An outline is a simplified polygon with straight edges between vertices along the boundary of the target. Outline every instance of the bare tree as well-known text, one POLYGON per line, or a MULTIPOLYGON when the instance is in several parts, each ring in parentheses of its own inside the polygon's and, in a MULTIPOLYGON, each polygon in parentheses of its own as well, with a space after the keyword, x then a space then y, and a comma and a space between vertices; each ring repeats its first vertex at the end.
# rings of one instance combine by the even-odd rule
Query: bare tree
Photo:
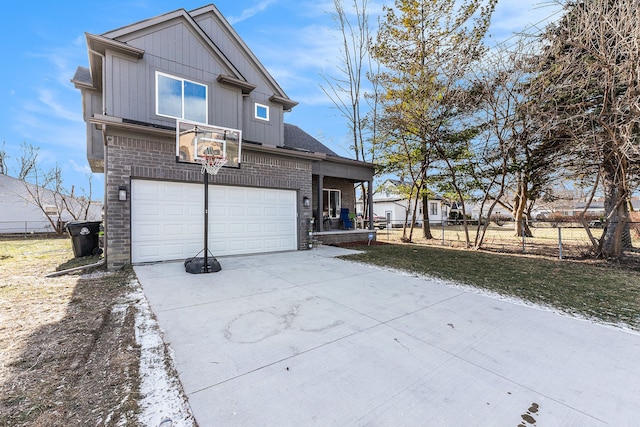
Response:
MULTIPOLYGON (((322 75, 327 85, 321 87, 325 94, 329 97, 346 121, 351 134, 351 148, 357 160, 374 162, 374 151, 372 142, 375 137, 375 130, 368 126, 365 109, 363 84, 366 80, 367 69, 372 66, 369 50, 370 27, 368 9, 368 0, 351 0, 351 11, 345 10, 344 0, 334 0, 334 18, 337 28, 340 32, 341 40, 340 58, 341 64, 338 68, 338 75, 330 76, 322 75), (367 134, 368 127, 372 133, 367 134), (352 12, 352 19, 349 12, 352 12)), ((368 203, 367 190, 362 183, 361 188, 362 203, 364 212, 368 212, 368 203)), ((371 105, 374 110, 377 96, 370 97, 375 102, 371 105)))
POLYGON ((23 182, 26 195, 21 196, 25 201, 36 206, 45 216, 54 230, 60 235, 63 231, 63 225, 66 217, 75 220, 85 220, 89 218, 92 201, 93 174, 87 173, 88 191, 82 190, 80 195, 76 194, 73 185, 70 192, 64 187, 62 169, 56 164, 53 168, 46 170, 41 169, 38 164, 38 148, 23 142, 21 156, 18 160, 19 164, 19 172, 17 178, 23 182))
POLYGON ((8 175, 8 168, 7 161, 9 157, 5 149, 5 143, 3 140, 2 146, 0 149, 0 175, 8 175))
POLYGON ((20 164, 19 166, 18 179, 25 180, 33 170, 36 166, 38 158, 39 147, 34 147, 33 145, 23 142, 21 145, 21 149, 22 153, 19 160, 20 164))
POLYGON ((539 74, 534 82, 538 108, 536 113, 542 120, 548 138, 562 141, 564 146, 570 146, 573 160, 571 166, 575 171, 600 175, 605 201, 606 225, 596 251, 597 255, 609 258, 619 258, 630 243, 628 200, 631 194, 631 181, 638 176, 640 153, 638 136, 640 132, 640 77, 637 72, 640 61, 640 2, 636 0, 583 0, 577 1, 557 1, 565 7, 564 18, 546 31, 543 39, 547 46, 540 56, 539 74))
MULTIPOLYGON (((39 208, 47 219, 57 234, 62 234, 63 228, 62 214, 64 210, 64 200, 60 193, 62 185, 62 172, 58 165, 46 172, 41 171, 34 161, 34 166, 30 168, 29 174, 21 179, 24 183, 24 187, 29 196, 25 199, 39 208)), ((20 164, 24 164, 24 159, 22 159, 20 164)))

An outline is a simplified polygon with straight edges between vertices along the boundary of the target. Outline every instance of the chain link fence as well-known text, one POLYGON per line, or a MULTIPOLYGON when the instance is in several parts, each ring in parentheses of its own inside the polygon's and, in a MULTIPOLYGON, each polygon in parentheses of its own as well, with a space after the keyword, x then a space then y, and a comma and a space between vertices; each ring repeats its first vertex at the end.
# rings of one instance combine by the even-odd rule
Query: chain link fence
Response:
MULTIPOLYGON (((480 247, 485 250, 497 252, 539 255, 562 258, 579 258, 588 254, 593 247, 586 228, 580 222, 562 221, 529 221, 528 225, 532 236, 528 236, 521 232, 516 233, 516 223, 512 221, 506 221, 497 224, 493 222, 489 224, 482 240, 480 247)), ((466 244, 466 234, 463 225, 452 223, 431 224, 431 239, 424 239, 421 223, 415 225, 411 239, 412 243, 425 244, 433 246, 455 247, 464 248, 466 244)), ((387 224, 386 228, 378 229, 377 238, 380 242, 390 241, 406 241, 410 231, 408 227, 404 236, 402 224, 387 224)), ((596 242, 603 236, 604 228, 599 221, 591 221, 588 228, 596 242)), ((640 248, 640 223, 630 223, 631 235, 633 247, 640 248)), ((468 226, 469 241, 474 245, 478 228, 477 223, 470 222, 468 226)))
MULTIPOLYGON (((52 233, 57 232, 48 220, 30 220, 28 221, 0 221, 0 234, 21 234, 44 233, 52 233)), ((62 223, 58 226, 62 227, 62 223)))

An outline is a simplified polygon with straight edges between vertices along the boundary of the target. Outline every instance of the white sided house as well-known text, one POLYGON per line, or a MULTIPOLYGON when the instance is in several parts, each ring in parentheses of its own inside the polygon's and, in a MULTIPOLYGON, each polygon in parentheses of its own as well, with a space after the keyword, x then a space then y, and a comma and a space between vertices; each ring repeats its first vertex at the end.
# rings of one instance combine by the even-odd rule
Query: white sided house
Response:
MULTIPOLYGON (((407 217, 409 225, 412 219, 416 224, 421 224, 424 220, 424 213, 422 200, 418 201, 417 208, 414 215, 414 209, 415 199, 409 201, 400 189, 407 184, 400 180, 387 179, 380 187, 373 197, 373 208, 374 216, 386 218, 386 224, 391 224, 392 227, 402 227, 407 217)), ((440 198, 428 199, 428 216, 430 224, 442 224, 447 218, 448 212, 448 208, 440 198)))
POLYGON ((0 174, 0 230, 0 234, 51 233, 61 229, 66 222, 78 219, 96 221, 101 221, 102 203, 94 201, 90 202, 87 210, 87 202, 70 197, 66 198, 67 208, 62 202, 61 197, 50 190, 42 188, 7 175, 0 174), (38 199, 37 204, 34 196, 38 199))
POLYGON ((87 155, 92 171, 105 173, 105 255, 108 268, 117 268, 127 264, 185 259, 196 255, 203 247, 204 190, 202 168, 196 161, 207 153, 199 151, 204 141, 212 145, 211 153, 226 156, 228 163, 215 175, 209 176, 208 247, 215 256, 307 249, 313 238, 310 233, 323 231, 323 221, 316 221, 311 229, 311 218, 324 218, 327 213, 337 220, 343 209, 355 212, 355 184, 367 183, 371 190, 374 165, 339 156, 296 126, 283 123, 285 114, 296 106, 214 5, 209 5, 190 11, 180 9, 99 35, 86 34, 89 67, 78 67, 72 81, 82 94, 83 116, 87 126, 87 155))

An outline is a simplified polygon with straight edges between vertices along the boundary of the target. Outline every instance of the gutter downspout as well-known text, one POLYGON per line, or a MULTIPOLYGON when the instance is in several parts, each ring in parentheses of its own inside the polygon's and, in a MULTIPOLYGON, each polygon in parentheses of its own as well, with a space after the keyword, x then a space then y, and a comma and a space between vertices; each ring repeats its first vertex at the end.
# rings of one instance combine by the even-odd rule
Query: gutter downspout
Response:
POLYGON ((101 57, 102 67, 102 114, 107 116, 106 105, 105 87, 106 83, 106 75, 105 71, 106 67, 106 56, 101 53, 91 49, 88 49, 88 53, 89 52, 96 55, 101 57))

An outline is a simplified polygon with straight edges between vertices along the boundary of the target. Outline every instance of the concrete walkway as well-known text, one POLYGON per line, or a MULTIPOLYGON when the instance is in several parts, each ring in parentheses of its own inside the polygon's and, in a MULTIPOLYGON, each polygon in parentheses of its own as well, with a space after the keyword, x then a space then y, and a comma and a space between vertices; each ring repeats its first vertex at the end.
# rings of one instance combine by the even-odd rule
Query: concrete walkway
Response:
POLYGON ((200 426, 468 426, 640 426, 640 335, 530 307, 469 292, 443 284, 333 258, 348 250, 321 246, 317 250, 221 258, 222 272, 197 275, 185 273, 182 263, 167 263, 134 267, 167 341, 175 352, 175 363, 195 417, 200 426))

